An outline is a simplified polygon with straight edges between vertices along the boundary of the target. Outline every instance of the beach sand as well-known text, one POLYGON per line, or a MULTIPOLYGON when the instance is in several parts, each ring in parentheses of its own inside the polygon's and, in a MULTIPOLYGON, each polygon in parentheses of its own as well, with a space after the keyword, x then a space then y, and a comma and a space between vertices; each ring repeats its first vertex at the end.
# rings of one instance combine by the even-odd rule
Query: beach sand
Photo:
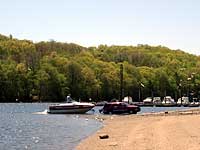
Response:
POLYGON ((195 111, 170 112, 160 113, 156 114, 136 115, 107 115, 104 119, 104 127, 86 139, 81 142, 76 148, 78 150, 200 150, 200 110, 196 109, 195 111), (100 139, 98 135, 106 134, 110 137, 107 139, 100 139))

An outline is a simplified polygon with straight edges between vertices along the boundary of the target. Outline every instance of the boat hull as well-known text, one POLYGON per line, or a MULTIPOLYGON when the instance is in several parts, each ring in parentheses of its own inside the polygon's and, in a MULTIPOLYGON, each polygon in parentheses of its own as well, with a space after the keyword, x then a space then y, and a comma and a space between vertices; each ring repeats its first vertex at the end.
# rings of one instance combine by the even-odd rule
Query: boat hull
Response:
POLYGON ((93 108, 95 106, 72 106, 74 107, 66 106, 50 106, 49 109, 48 113, 55 114, 81 114, 85 113, 93 108))

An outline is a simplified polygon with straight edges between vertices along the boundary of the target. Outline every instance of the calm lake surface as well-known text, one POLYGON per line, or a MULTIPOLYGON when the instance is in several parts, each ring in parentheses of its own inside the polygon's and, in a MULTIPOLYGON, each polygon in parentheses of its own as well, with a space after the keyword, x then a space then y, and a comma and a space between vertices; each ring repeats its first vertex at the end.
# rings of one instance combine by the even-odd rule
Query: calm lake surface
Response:
POLYGON ((187 109, 191 109, 195 107, 141 107, 141 111, 137 114, 147 113, 151 112, 152 113, 160 112, 167 111, 182 110, 187 109))
MULTIPOLYGON (((70 150, 74 149, 77 144, 82 140, 102 127, 102 123, 92 119, 88 119, 84 118, 84 115, 55 115, 37 112, 44 112, 45 108, 46 110, 50 104, 44 103, 32 103, 34 104, 26 103, 1 103, 0 106, 0 150, 36 150, 70 150)), ((156 112, 173 110, 188 109, 187 107, 142 107, 139 113, 156 112)), ((92 115, 99 114, 98 110, 102 107, 95 107, 95 112, 87 112, 92 115)))
POLYGON ((19 103, 15 104, 5 103, 7 104, 2 103, 0 106, 0 150, 27 150, 25 149, 32 150, 70 150, 74 148, 80 141, 100 128, 102 125, 101 123, 95 120, 90 119, 86 119, 78 115, 52 115, 48 114, 44 115, 36 112, 41 112, 48 108, 48 104, 33 104, 19 103))

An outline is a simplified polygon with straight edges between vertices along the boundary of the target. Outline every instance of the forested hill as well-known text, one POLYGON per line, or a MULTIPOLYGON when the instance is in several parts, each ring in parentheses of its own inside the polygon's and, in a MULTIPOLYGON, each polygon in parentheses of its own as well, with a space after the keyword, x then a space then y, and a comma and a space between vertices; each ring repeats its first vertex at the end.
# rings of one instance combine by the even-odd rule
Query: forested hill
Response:
POLYGON ((131 95, 135 101, 138 101, 138 92, 141 87, 142 98, 153 95, 158 96, 170 95, 176 98, 180 96, 180 90, 184 94, 193 93, 197 97, 200 93, 198 92, 200 89, 200 57, 186 53, 180 50, 171 50, 167 47, 159 46, 154 47, 146 45, 130 46, 112 46, 100 45, 97 47, 91 47, 87 48, 73 43, 63 43, 54 41, 34 43, 28 40, 19 40, 9 36, 0 35, 0 102, 14 102, 17 100, 27 102, 38 101, 63 101, 66 95, 70 93, 73 98, 86 101, 91 97, 93 101, 110 100, 113 98, 119 98, 120 92, 120 64, 123 64, 124 69, 123 70, 124 79, 123 85, 124 96, 131 95))

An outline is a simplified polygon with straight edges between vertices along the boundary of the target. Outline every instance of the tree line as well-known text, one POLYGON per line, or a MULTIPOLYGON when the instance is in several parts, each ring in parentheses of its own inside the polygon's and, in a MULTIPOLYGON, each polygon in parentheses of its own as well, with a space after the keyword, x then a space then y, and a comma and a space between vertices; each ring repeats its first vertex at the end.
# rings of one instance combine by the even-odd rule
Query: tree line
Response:
POLYGON ((100 45, 97 47, 85 47, 71 43, 65 43, 57 42, 53 40, 45 42, 45 41, 35 43, 29 40, 19 40, 9 36, 0 35, 0 102, 14 102, 18 101, 27 102, 39 101, 44 102, 48 101, 55 102, 63 101, 69 92, 74 99, 86 101, 90 98, 94 101, 110 100, 114 98, 120 99, 120 65, 123 65, 123 96, 129 96, 133 97, 134 101, 138 101, 148 96, 161 96, 170 95, 176 99, 182 95, 191 95, 199 97, 200 85, 200 57, 198 56, 186 53, 180 50, 172 50, 166 47, 162 46, 136 45, 138 46, 114 46, 100 45))

